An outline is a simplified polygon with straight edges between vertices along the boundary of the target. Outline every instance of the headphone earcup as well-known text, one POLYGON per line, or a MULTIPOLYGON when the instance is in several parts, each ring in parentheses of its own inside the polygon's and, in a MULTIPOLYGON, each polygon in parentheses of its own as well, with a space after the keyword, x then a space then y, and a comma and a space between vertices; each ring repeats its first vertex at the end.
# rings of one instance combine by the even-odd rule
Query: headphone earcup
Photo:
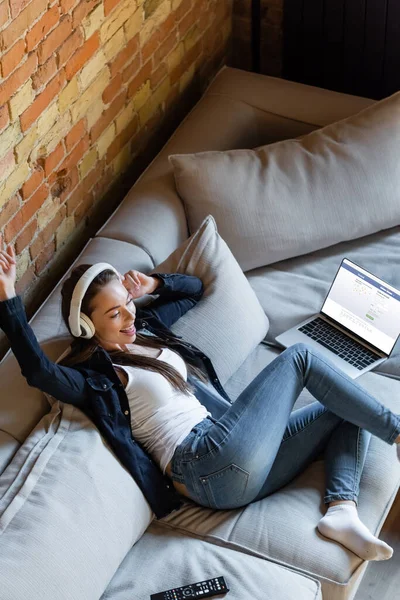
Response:
POLYGON ((81 311, 80 316, 80 325, 83 331, 83 332, 80 337, 87 339, 91 339, 95 334, 95 328, 93 323, 89 317, 83 313, 81 311))

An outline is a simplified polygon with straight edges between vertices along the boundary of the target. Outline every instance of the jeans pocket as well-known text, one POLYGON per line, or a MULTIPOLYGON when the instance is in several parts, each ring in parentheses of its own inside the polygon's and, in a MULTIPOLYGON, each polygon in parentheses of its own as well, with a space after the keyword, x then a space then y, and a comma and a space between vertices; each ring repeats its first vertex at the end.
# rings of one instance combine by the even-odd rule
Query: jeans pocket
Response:
POLYGON ((244 499, 250 473, 233 463, 227 466, 219 470, 200 477, 200 484, 208 500, 210 508, 224 509, 237 508, 246 503, 244 499))

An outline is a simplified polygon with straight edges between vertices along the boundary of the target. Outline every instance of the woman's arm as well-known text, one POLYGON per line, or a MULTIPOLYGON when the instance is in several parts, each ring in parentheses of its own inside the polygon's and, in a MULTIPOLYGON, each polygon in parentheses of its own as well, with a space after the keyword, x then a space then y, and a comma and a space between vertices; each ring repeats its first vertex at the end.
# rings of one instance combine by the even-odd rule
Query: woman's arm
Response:
POLYGON ((144 306, 137 309, 137 317, 143 319, 155 318, 168 327, 178 320, 182 315, 195 306, 195 305, 201 298, 204 292, 204 285, 199 277, 177 273, 154 273, 147 275, 135 270, 130 270, 121 277, 121 281, 128 291, 132 294, 134 298, 139 298, 146 294, 156 294, 160 297, 144 306))
POLYGON ((150 275, 161 279, 161 284, 155 289, 153 293, 159 295, 157 299, 142 308, 138 308, 137 313, 138 317, 144 318, 155 317, 163 323, 166 327, 170 327, 174 323, 184 314, 196 305, 204 293, 204 286, 200 278, 194 276, 176 273, 169 274, 161 273, 154 273, 150 275))
POLYGON ((41 348, 31 327, 27 321, 25 310, 21 297, 16 294, 14 285, 16 276, 15 261, 15 254, 10 245, 7 252, 0 251, 0 327, 8 337, 13 352, 20 366, 22 375, 26 378, 28 384, 50 394, 61 401, 73 404, 80 407, 84 405, 87 395, 87 385, 86 380, 82 373, 76 369, 60 366, 50 361, 41 348))

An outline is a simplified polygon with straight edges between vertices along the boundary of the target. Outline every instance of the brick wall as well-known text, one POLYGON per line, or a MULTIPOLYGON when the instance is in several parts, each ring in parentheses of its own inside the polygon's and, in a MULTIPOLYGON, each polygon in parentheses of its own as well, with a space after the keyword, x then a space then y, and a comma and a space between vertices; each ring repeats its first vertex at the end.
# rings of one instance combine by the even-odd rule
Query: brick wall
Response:
MULTIPOLYGON (((260 72, 271 76, 280 77, 282 72, 282 38, 283 4, 284 0, 261 0, 261 33, 260 62, 260 72)), ((233 45, 232 66, 250 71, 253 70, 251 44, 251 10, 252 0, 233 0, 233 45)))
POLYGON ((0 244, 13 243, 17 254, 17 292, 23 296, 29 317, 40 305, 88 240, 122 200, 124 195, 199 97, 222 64, 229 61, 231 42, 232 0, 0 0, 0 244))

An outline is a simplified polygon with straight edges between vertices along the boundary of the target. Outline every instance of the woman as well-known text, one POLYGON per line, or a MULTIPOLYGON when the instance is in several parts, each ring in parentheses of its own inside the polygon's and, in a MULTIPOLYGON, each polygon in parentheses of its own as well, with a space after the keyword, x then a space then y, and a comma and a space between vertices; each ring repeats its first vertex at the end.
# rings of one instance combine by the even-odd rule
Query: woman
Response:
MULTIPOLYGON (((73 403, 90 415, 119 457, 128 467, 154 508, 156 495, 168 493, 151 462, 173 482, 173 491, 205 506, 217 509, 236 508, 264 498, 288 483, 324 450, 325 454, 327 511, 316 527, 323 535, 339 542, 365 560, 384 560, 392 557, 393 549, 383 541, 376 538, 358 518, 357 507, 360 480, 371 434, 390 444, 396 443, 400 459, 400 418, 313 349, 301 343, 286 349, 257 375, 232 405, 226 403, 226 395, 216 378, 210 395, 219 396, 225 410, 217 420, 193 392, 210 390, 197 360, 201 355, 208 375, 215 374, 208 358, 193 346, 177 339, 167 328, 200 299, 203 287, 199 278, 176 274, 154 274, 150 277, 133 269, 122 276, 109 264, 79 265, 62 286, 62 312, 65 323, 75 338, 69 355, 57 365, 46 358, 26 321, 14 286, 16 277, 14 248, 10 245, 0 253, 0 325, 8 336, 15 355, 28 382, 62 401, 73 403), (292 413, 293 406, 304 386, 319 400, 292 413), (136 308, 133 299, 154 293, 160 297, 142 309, 136 308), (132 467, 128 454, 134 454, 136 467, 132 467), (137 322, 144 328, 141 334, 136 331, 137 322)), ((160 509, 157 516, 167 514, 160 509)))

